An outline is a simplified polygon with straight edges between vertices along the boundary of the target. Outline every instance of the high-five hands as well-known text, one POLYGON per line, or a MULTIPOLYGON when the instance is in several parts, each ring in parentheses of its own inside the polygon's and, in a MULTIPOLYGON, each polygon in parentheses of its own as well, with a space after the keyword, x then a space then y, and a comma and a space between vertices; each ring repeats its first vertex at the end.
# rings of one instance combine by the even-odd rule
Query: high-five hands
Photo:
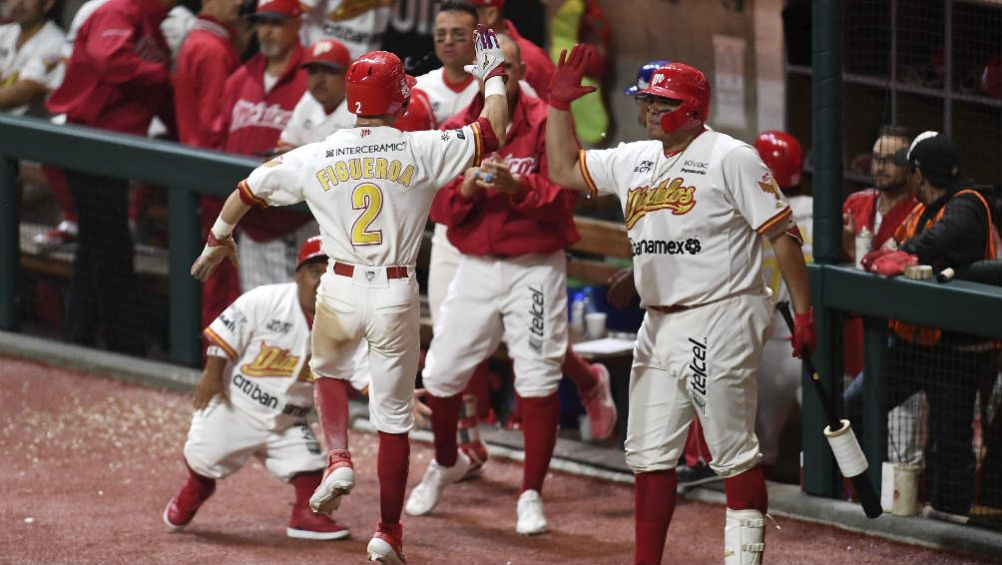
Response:
POLYGON ((571 102, 597 89, 591 86, 582 86, 581 82, 589 59, 593 55, 594 49, 590 44, 575 44, 568 55, 566 50, 562 51, 555 71, 551 79, 549 87, 550 91, 549 105, 560 110, 569 110, 571 102))
POLYGON ((474 64, 464 66, 464 70, 484 82, 489 78, 497 76, 507 79, 504 67, 504 56, 495 33, 484 25, 477 25, 474 31, 475 59, 474 64))

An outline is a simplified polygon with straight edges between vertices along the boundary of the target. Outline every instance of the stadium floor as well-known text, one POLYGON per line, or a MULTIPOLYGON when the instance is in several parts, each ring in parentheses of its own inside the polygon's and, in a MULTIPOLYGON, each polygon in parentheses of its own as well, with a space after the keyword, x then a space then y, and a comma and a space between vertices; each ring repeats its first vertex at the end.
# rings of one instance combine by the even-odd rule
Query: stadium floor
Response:
MULTIPOLYGON (((375 469, 376 439, 371 433, 352 433, 358 483, 336 516, 353 530, 350 541, 318 542, 288 539, 284 534, 292 499, 292 488, 271 477, 257 461, 223 482, 184 533, 167 533, 160 518, 163 508, 185 477, 180 453, 190 417, 190 397, 37 363, 0 357, 0 411, 4 416, 0 434, 1 562, 124 563, 364 563, 365 547, 377 519, 378 509, 375 469)), ((491 461, 483 478, 449 487, 433 517, 405 518, 405 551, 410 563, 626 563, 632 558, 632 487, 557 472, 548 477, 544 497, 552 533, 530 539, 514 533, 514 513, 522 465, 508 461, 491 461)), ((992 559, 924 548, 840 530, 834 527, 782 518, 767 528, 768 563, 993 563, 992 559)), ((678 505, 669 533, 664 563, 720 563, 724 507, 685 500, 678 505)), ((417 483, 432 454, 430 445, 413 443, 410 485, 417 483)))

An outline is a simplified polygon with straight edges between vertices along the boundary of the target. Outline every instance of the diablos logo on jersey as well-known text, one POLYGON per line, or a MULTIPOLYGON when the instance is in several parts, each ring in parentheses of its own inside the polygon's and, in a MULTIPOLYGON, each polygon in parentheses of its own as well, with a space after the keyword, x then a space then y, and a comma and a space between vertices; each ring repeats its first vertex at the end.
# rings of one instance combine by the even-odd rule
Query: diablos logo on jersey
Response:
POLYGON ((781 190, 771 173, 767 172, 758 180, 758 187, 764 192, 773 196, 776 200, 776 205, 777 209, 783 208, 787 205, 783 202, 781 190))
POLYGON ((291 355, 288 350, 276 346, 272 346, 262 341, 260 351, 252 362, 243 365, 240 370, 248 376, 257 377, 291 377, 299 361, 299 356, 291 355))
POLYGON ((649 213, 661 210, 669 210, 676 216, 687 214, 696 204, 694 196, 696 186, 682 186, 683 178, 678 177, 670 181, 666 180, 656 187, 640 187, 632 189, 628 192, 625 210, 625 224, 627 229, 631 229, 639 220, 649 213))

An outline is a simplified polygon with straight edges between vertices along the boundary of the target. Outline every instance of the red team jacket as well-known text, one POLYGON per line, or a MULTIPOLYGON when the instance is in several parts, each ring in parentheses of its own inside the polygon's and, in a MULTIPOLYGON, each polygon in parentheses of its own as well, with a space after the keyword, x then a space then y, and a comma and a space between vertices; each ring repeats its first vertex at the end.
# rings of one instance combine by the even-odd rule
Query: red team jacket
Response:
POLYGON ((238 54, 231 43, 236 31, 208 15, 200 14, 193 28, 181 46, 176 61, 174 79, 174 97, 180 143, 192 146, 216 149, 220 148, 221 138, 212 126, 222 111, 222 98, 227 79, 240 63, 238 54))
POLYGON ((146 135, 151 120, 169 101, 169 70, 170 52, 159 26, 168 11, 161 0, 111 0, 91 15, 80 29, 62 84, 49 98, 47 108, 54 114, 66 114, 69 122, 129 134, 146 135))
MULTIPOLYGON (((548 104, 534 97, 520 92, 511 120, 504 147, 497 154, 509 165, 513 174, 521 177, 522 193, 514 197, 492 190, 478 190, 468 201, 458 192, 462 180, 458 178, 438 192, 432 206, 431 219, 448 227, 447 237, 465 255, 515 256, 530 253, 549 253, 565 248, 580 238, 573 220, 575 194, 551 182, 548 177, 544 144, 548 104)), ((483 107, 483 96, 478 94, 471 105, 445 122, 441 128, 447 131, 476 121, 483 107)))
POLYGON ((550 81, 555 71, 555 66, 544 50, 529 40, 521 36, 511 21, 505 18, 506 33, 514 39, 518 46, 526 68, 524 78, 544 102, 548 100, 549 86, 550 81))
MULTIPOLYGON (((288 122, 297 103, 306 91, 306 71, 301 68, 303 49, 297 45, 282 75, 270 91, 264 92, 264 75, 266 68, 266 58, 260 54, 256 55, 232 74, 226 82, 220 115, 215 127, 222 140, 222 150, 262 159, 276 147, 281 132, 288 122)), ((252 210, 241 223, 241 227, 247 235, 256 241, 267 242, 290 233, 309 221, 310 217, 300 213, 276 208, 265 210, 252 210)))

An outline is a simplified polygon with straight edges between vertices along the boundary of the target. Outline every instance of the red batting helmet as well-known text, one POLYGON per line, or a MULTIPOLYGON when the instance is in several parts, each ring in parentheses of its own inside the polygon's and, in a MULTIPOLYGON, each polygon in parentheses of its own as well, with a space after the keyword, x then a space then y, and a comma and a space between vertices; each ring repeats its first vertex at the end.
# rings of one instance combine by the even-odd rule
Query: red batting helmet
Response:
POLYGON ((765 164, 770 170, 778 185, 784 189, 798 186, 801 180, 803 168, 803 152, 800 144, 794 136, 782 131, 771 130, 763 132, 756 137, 753 144, 765 164))
POLYGON ((296 268, 297 271, 303 264, 312 259, 321 257, 326 259, 327 255, 322 249, 322 240, 321 236, 317 235, 306 240, 301 247, 298 253, 296 268))
POLYGON ((349 68, 346 74, 346 94, 349 111, 354 114, 364 116, 399 115, 405 108, 410 96, 410 89, 417 83, 414 78, 406 74, 402 62, 395 54, 384 51, 374 51, 359 57, 349 68))
POLYGON ((661 127, 667 134, 682 129, 693 129, 702 127, 708 115, 710 96, 710 85, 701 71, 688 65, 680 63, 671 63, 654 71, 649 86, 636 93, 682 101, 678 108, 661 116, 661 127))
POLYGON ((405 113, 398 118, 394 124, 395 128, 403 132, 414 131, 422 131, 435 129, 434 115, 431 103, 428 97, 422 90, 416 88, 411 90, 411 97, 405 113))

